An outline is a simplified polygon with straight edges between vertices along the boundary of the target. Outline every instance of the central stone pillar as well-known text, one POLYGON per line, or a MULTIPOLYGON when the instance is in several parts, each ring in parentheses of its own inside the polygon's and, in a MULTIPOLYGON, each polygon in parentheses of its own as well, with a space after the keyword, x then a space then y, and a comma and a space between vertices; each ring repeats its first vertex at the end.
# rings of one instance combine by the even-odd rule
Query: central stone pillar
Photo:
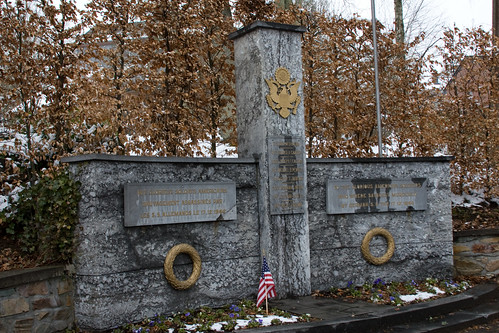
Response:
POLYGON ((235 58, 238 143, 238 157, 256 157, 259 161, 259 198, 260 247, 268 262, 276 285, 277 296, 281 298, 306 295, 311 293, 308 213, 306 197, 305 131, 303 98, 303 84, 301 46, 301 35, 305 31, 303 27, 258 21, 233 33, 228 37, 234 40, 235 58))

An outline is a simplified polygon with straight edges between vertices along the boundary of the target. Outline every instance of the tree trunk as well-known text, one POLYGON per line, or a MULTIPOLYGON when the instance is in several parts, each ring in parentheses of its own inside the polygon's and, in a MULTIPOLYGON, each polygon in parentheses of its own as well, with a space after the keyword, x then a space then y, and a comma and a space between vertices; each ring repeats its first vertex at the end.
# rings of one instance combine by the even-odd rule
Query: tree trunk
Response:
POLYGON ((492 24, 493 28, 493 32, 496 37, 499 37, 499 0, 492 0, 493 2, 493 20, 492 24))
POLYGON ((394 0, 395 16, 395 24, 396 40, 397 44, 403 44, 405 39, 404 25, 403 18, 403 11, 402 0, 394 0))

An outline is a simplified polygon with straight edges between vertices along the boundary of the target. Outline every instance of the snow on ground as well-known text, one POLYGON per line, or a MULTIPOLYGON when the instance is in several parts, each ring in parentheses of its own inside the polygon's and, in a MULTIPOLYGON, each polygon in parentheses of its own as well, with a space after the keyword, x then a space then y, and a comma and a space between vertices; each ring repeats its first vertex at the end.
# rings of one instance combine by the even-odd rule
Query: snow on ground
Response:
MULTIPOLYGON (((236 320, 237 326, 235 326, 235 330, 245 329, 251 321, 255 321, 259 323, 260 326, 271 326, 273 320, 277 319, 282 323, 293 323, 298 322, 299 317, 293 316, 289 318, 284 317, 280 316, 271 315, 267 316, 259 315, 255 315, 253 319, 248 320, 244 320, 240 319, 236 320)), ((211 325, 211 330, 218 332, 224 332, 222 327, 228 323, 226 322, 219 322, 211 325)), ((196 331, 196 328, 200 325, 196 324, 190 325, 185 325, 185 330, 189 332, 190 331, 196 331)), ((175 329, 171 328, 167 331, 170 333, 173 333, 175 329)), ((137 330, 137 333, 142 331, 137 330)))
MULTIPOLYGON (((237 324, 233 330, 239 330, 243 329, 247 327, 251 321, 255 321, 259 323, 259 326, 271 326, 273 320, 277 319, 282 323, 293 323, 298 322, 299 317, 296 316, 286 317, 271 315, 267 316, 261 315, 255 315, 252 319, 246 320, 239 319, 235 320, 237 324)), ((418 300, 426 300, 445 293, 444 291, 437 287, 433 287, 435 293, 419 291, 415 294, 405 295, 400 295, 400 299, 405 303, 409 303, 418 300)), ((228 324, 226 321, 214 323, 211 327, 211 330, 218 332, 224 332, 223 326, 228 324)), ((199 324, 184 325, 187 332, 196 331, 199 326, 199 324)), ((169 333, 173 333, 174 329, 172 328, 168 330, 169 333)), ((143 332, 142 329, 133 332, 143 332)))
POLYGON ((436 292, 437 293, 431 293, 419 291, 415 294, 409 295, 401 295, 400 298, 402 301, 408 303, 417 300, 423 300, 431 298, 436 296, 439 294, 445 294, 445 292, 440 289, 436 287, 434 288, 436 292))
MULTIPOLYGON (((217 143, 216 148, 216 156, 219 158, 237 158, 237 148, 223 143, 217 143)), ((199 148, 194 149, 194 155, 197 156, 201 155, 202 156, 210 156, 211 152, 211 143, 208 141, 201 141, 197 144, 199 148)), ((218 140, 222 141, 221 135, 218 135, 218 140)))
MULTIPOLYGON (((454 206, 470 207, 479 206, 485 202, 486 202, 483 190, 479 190, 481 191, 474 191, 470 194, 464 193, 460 195, 457 195, 453 193, 452 192, 450 197, 452 202, 454 206)), ((499 202, 499 198, 493 198, 491 201, 499 202)))
POLYGON ((0 195, 0 211, 2 211, 9 206, 8 199, 8 197, 6 196, 0 195))
MULTIPOLYGON (((256 315, 254 320, 260 323, 261 326, 270 326, 273 319, 277 319, 281 321, 281 323, 293 323, 298 321, 298 317, 294 316, 287 318, 278 316, 270 315, 271 316, 256 315)), ((236 330, 245 328, 251 320, 236 320, 237 324, 235 328, 236 330)), ((216 323, 210 328, 218 332, 224 332, 221 326, 228 323, 226 322, 219 322, 221 323, 216 323)), ((187 327, 189 325, 186 325, 186 329, 187 327)))

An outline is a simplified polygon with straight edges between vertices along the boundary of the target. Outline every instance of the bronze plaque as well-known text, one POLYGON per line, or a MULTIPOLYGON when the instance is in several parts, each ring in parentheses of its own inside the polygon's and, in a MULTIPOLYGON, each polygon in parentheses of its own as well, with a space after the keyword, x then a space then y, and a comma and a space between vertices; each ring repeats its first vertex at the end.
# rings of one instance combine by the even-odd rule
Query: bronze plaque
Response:
POLYGON ((269 174, 270 196, 270 207, 271 215, 305 213, 305 208, 304 204, 305 200, 305 178, 304 153, 303 142, 299 138, 290 136, 284 136, 280 137, 269 137, 269 174))
POLYGON ((198 183, 143 183, 125 184, 124 192, 125 216, 124 222, 125 226, 137 226, 195 222, 237 220, 236 201, 236 188, 234 182, 200 182, 198 183))
POLYGON ((327 214, 334 214, 365 213, 371 213, 397 211, 409 211, 426 210, 427 206, 427 178, 416 178, 394 179, 388 178, 366 179, 354 179, 336 180, 328 180, 327 185, 327 214))

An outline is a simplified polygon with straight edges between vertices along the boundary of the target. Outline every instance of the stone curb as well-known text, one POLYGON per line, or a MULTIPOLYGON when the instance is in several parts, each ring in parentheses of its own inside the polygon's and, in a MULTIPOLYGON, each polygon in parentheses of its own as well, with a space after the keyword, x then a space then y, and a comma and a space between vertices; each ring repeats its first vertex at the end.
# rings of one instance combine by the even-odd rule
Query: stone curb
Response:
POLYGON ((401 332, 406 333, 418 333, 422 332, 443 333, 454 333, 474 325, 482 325, 491 322, 499 317, 499 304, 490 300, 489 302, 466 310, 461 310, 447 314, 443 316, 428 320, 410 323, 406 323, 398 326, 391 326, 390 329, 393 333, 401 332))
POLYGON ((461 237, 485 236, 492 235, 499 235, 499 228, 495 228, 493 229, 476 229, 469 230, 455 231, 453 234, 454 238, 461 237))
POLYGON ((343 317, 335 320, 315 321, 314 322, 265 327, 245 330, 247 333, 256 332, 262 333, 285 332, 297 333, 346 332, 374 332, 381 329, 405 323, 414 322, 424 319, 430 316, 436 316, 462 309, 467 309, 478 305, 489 300, 499 293, 499 289, 497 284, 482 284, 460 294, 423 303, 419 303, 406 306, 395 312, 391 309, 382 311, 378 313, 370 315, 364 318, 343 317))
POLYGON ((59 277, 65 274, 67 268, 63 265, 57 265, 55 266, 46 266, 24 269, 15 270, 0 272, 0 289, 4 289, 13 287, 24 284, 46 280, 55 277, 59 277))

